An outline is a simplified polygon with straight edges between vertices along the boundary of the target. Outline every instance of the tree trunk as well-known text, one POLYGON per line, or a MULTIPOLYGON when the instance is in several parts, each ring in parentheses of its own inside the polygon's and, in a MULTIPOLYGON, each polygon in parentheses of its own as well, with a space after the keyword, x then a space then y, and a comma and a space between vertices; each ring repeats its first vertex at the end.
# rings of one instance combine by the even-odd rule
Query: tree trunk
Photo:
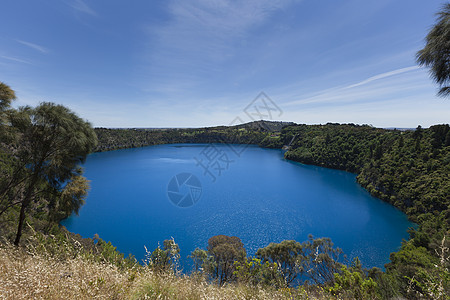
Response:
POLYGON ((26 198, 23 203, 22 201, 22 204, 20 212, 18 227, 16 237, 14 243, 14 245, 18 246, 19 244, 22 233, 24 218, 25 220, 25 210, 28 205, 26 198))
POLYGON ((32 180, 28 188, 28 190, 23 200, 20 212, 19 219, 18 227, 16 237, 14 243, 14 245, 18 246, 19 244, 22 233, 23 225, 25 218, 25 211, 31 201, 31 196, 35 185, 39 177, 35 174, 32 178, 32 180))

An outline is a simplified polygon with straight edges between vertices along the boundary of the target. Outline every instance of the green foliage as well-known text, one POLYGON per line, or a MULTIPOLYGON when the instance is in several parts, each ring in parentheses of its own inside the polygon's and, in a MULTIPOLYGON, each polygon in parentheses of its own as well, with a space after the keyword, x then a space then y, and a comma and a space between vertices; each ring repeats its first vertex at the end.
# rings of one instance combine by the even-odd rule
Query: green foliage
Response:
POLYGON ((301 243, 290 240, 270 244, 264 248, 258 249, 255 257, 245 257, 245 250, 241 241, 236 237, 220 235, 211 238, 208 243, 208 251, 197 248, 190 255, 195 265, 194 270, 207 274, 221 285, 227 282, 236 282, 248 285, 270 286, 276 288, 287 287, 291 285, 300 283, 300 275, 303 279, 308 278, 316 283, 329 283, 333 281, 334 273, 339 271, 342 265, 338 261, 339 257, 342 252, 339 248, 334 248, 329 238, 322 238, 314 239, 311 235, 308 241, 301 243))
POLYGON ((38 255, 49 258, 55 258, 59 260, 64 260, 73 258, 79 255, 81 249, 80 244, 75 242, 71 242, 69 236, 61 232, 57 232, 57 234, 46 235, 38 231, 36 231, 30 226, 32 233, 27 240, 26 245, 27 251, 33 255, 38 255))
POLYGON ((99 238, 96 238, 96 242, 95 246, 88 251, 84 250, 83 255, 88 257, 94 261, 107 262, 120 268, 120 269, 127 270, 131 269, 137 265, 137 261, 136 261, 135 257, 130 254, 129 256, 125 258, 123 253, 119 252, 116 247, 112 245, 110 241, 107 242, 99 238))
POLYGON ((96 128, 95 131, 99 139, 99 143, 95 151, 106 151, 125 148, 131 148, 162 144, 187 143, 216 143, 239 144, 257 144, 269 137, 271 134, 260 129, 229 127, 221 126, 223 127, 216 127, 189 129, 116 129, 96 128))
POLYGON ((352 299, 373 299, 377 297, 377 283, 371 278, 367 278, 362 272, 349 270, 346 266, 342 266, 340 272, 334 274, 334 284, 329 290, 333 295, 337 295, 352 299))
POLYGON ((449 130, 449 125, 435 125, 426 130, 419 127, 414 131, 387 130, 364 126, 327 124, 310 126, 304 125, 290 126, 283 129, 280 139, 287 140, 292 137, 296 136, 290 150, 285 154, 286 158, 299 162, 344 170, 358 173, 357 181, 373 195, 394 205, 406 212, 415 222, 420 214, 440 212, 447 210, 450 204, 450 148, 447 144, 447 137, 449 130))
POLYGON ((298 242, 291 240, 286 240, 279 243, 271 243, 267 246, 265 248, 261 248, 256 252, 256 256, 263 261, 277 266, 279 272, 284 280, 286 286, 290 286, 297 277, 303 273, 304 261, 305 257, 303 251, 303 246, 298 242))
POLYGON ((107 263, 115 266, 122 270, 133 270, 137 265, 136 259, 131 255, 125 258, 123 253, 118 252, 116 247, 109 242, 104 241, 97 236, 93 239, 81 237, 55 226, 50 234, 45 234, 35 230, 29 225, 31 233, 24 243, 28 253, 62 261, 73 259, 80 257, 87 260, 103 263, 107 263))
POLYGON ((418 65, 430 67, 430 74, 434 81, 440 85, 440 89, 438 95, 447 96, 450 94, 450 88, 448 85, 450 82, 450 63, 448 59, 450 52, 450 4, 446 3, 442 8, 442 10, 438 13, 437 22, 426 37, 426 46, 416 54, 418 65))
MULTIPOLYGON (((16 131, 19 137, 17 141, 13 146, 15 150, 14 154, 16 158, 11 178, 6 179, 6 189, 0 192, 0 196, 9 199, 11 203, 18 200, 18 193, 13 197, 7 196, 7 192, 15 189, 22 190, 23 194, 19 202, 21 207, 15 244, 19 244, 26 212, 32 203, 40 203, 46 199, 54 199, 60 195, 64 184, 72 179, 80 179, 81 172, 78 166, 93 149, 97 141, 95 134, 90 124, 77 116, 67 108, 63 106, 45 102, 33 109, 28 107, 22 108, 16 113, 11 114, 11 125, 16 131)), ((82 201, 74 201, 72 196, 72 201, 65 201, 70 207, 64 210, 72 209, 77 210, 82 201)), ((86 194, 77 193, 82 197, 86 194)), ((74 186, 69 183, 69 188, 74 186)), ((67 192, 64 196, 67 200, 67 192)), ((77 180, 78 186, 81 181, 77 180)))
POLYGON ((360 126, 349 124, 342 125, 330 123, 326 125, 299 125, 286 127, 282 130, 281 137, 287 145, 289 139, 295 136, 294 140, 291 145, 291 149, 286 154, 286 158, 308 164, 312 164, 325 167, 344 170, 352 172, 359 172, 366 161, 372 157, 381 155, 384 149, 375 141, 387 131, 367 126, 360 126))
POLYGON ((449 268, 450 264, 449 253, 449 245, 444 235, 437 249, 435 249, 435 255, 431 255, 429 251, 424 247, 416 246, 414 239, 404 243, 400 251, 391 254, 391 263, 386 265, 388 273, 396 274, 400 291, 402 294, 412 298, 419 297, 428 297, 432 299, 446 299, 442 296, 450 294, 450 275, 449 268))
POLYGON ((316 284, 320 284, 333 282, 335 273, 338 273, 342 265, 340 261, 344 259, 343 252, 341 248, 335 248, 330 238, 319 238, 315 239, 310 235, 307 241, 302 244, 303 248, 303 252, 305 257, 304 262, 304 269, 309 279, 316 284))
POLYGON ((234 271, 234 275, 236 276, 237 282, 242 284, 256 286, 268 286, 278 288, 285 286, 285 280, 279 271, 278 267, 276 263, 271 263, 268 261, 262 262, 262 260, 254 257, 248 258, 241 262, 237 261, 234 263, 236 271, 234 271))
POLYGON ((199 272, 203 270, 202 268, 205 263, 205 266, 208 259, 208 255, 207 251, 204 250, 199 248, 197 248, 188 256, 193 260, 194 264, 194 272, 199 272))
POLYGON ((166 272, 170 270, 177 271, 178 267, 178 263, 180 256, 180 250, 179 246, 175 242, 173 238, 169 240, 164 240, 162 249, 159 245, 150 255, 147 262, 149 267, 158 272, 166 272))
MULTIPOLYGON (((12 101, 16 99, 15 93, 9 86, 2 82, 0 82, 0 114, 1 114, 5 111, 10 108, 12 101)), ((4 123, 0 123, 1 126, 4 123)))
POLYGON ((0 142, 1 140, 0 147, 2 143, 13 139, 13 137, 9 124, 7 116, 11 110, 10 104, 11 106, 12 101, 16 99, 15 92, 7 85, 0 81, 0 142))
POLYGON ((22 193, 22 189, 18 187, 14 187, 8 179, 14 176, 14 166, 16 162, 16 158, 8 151, 0 149, 0 216, 8 210, 9 208, 13 207, 19 203, 17 200, 22 193))
POLYGON ((417 247, 410 241, 405 243, 404 243, 400 251, 391 254, 391 262, 386 265, 387 271, 390 273, 396 274, 399 281, 401 291, 406 292, 410 283, 410 278, 413 278, 417 273, 419 269, 432 269, 435 264, 437 263, 437 259, 430 255, 426 248, 422 247, 417 247))
POLYGON ((80 170, 72 176, 68 183, 63 188, 61 193, 56 202, 57 207, 52 207, 51 211, 58 215, 53 219, 57 221, 67 218, 73 213, 78 214, 80 208, 85 202, 89 188, 89 181, 85 177, 81 176, 82 171, 80 170))
POLYGON ((218 235, 210 238, 208 241, 208 248, 207 246, 208 255, 212 257, 212 261, 208 269, 212 278, 217 279, 218 284, 222 285, 227 282, 235 280, 234 272, 235 270, 235 262, 243 262, 246 258, 246 252, 242 242, 238 237, 222 235, 218 235))

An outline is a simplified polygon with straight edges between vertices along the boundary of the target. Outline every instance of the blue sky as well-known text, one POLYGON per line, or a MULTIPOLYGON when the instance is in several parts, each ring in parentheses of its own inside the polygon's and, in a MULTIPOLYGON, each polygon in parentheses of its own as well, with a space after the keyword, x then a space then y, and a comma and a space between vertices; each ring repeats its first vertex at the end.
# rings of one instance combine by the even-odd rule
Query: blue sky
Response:
POLYGON ((273 119, 311 124, 331 122, 369 124, 379 127, 417 127, 450 122, 450 101, 435 96, 437 87, 429 78, 427 69, 417 67, 414 54, 424 46, 424 39, 444 1, 402 0, 363 1, 359 0, 233 0, 152 1, 80 0, 5 0, 0 11, 0 80, 10 85, 17 93, 16 105, 35 105, 42 101, 49 101, 66 105, 95 126, 110 127, 194 127, 230 124, 234 120, 251 121, 243 110, 262 90, 282 111, 281 117, 277 114, 273 119))

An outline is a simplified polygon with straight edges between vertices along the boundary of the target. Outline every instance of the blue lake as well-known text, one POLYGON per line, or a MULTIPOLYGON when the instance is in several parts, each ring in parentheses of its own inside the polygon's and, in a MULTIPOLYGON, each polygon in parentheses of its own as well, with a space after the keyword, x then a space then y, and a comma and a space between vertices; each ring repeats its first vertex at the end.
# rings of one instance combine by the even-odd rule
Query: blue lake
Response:
MULTIPOLYGON (((163 145, 90 154, 85 164, 85 175, 91 182, 91 189, 88 197, 78 216, 72 216, 61 224, 84 237, 93 237, 97 232, 105 241, 110 241, 124 254, 132 253, 139 260, 143 260, 145 253, 144 245, 151 251, 166 239, 174 238, 181 248, 181 256, 185 266, 189 265, 188 254, 197 247, 206 249, 208 238, 220 234, 238 236, 242 240, 249 255, 254 255, 257 249, 266 246, 270 243, 290 239, 304 242, 310 233, 316 237, 330 237, 336 246, 341 248, 350 259, 358 256, 365 267, 383 267, 389 260, 389 254, 399 249, 402 239, 408 239, 407 228, 414 226, 403 213, 390 205, 371 196, 356 183, 354 174, 336 170, 301 164, 285 160, 281 150, 265 149, 254 146, 186 144, 163 145), (177 176, 181 188, 174 194, 175 175, 183 173, 191 174, 199 180, 187 187, 182 185, 183 175, 177 176), (191 195, 195 203, 188 207, 180 207, 174 204, 174 196, 191 195), (195 188, 200 182, 201 189, 195 188)), ((182 206, 191 203, 181 202, 182 206)))

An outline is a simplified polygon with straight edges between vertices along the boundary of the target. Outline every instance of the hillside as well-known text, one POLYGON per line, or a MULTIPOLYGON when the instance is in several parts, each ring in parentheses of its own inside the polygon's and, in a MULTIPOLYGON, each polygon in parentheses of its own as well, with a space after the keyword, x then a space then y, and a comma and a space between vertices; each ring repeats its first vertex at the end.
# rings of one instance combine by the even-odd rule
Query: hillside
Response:
POLYGON ((259 144, 265 139, 272 136, 278 136, 284 126, 295 124, 291 122, 261 121, 255 121, 247 123, 233 126, 222 126, 199 128, 138 129, 139 128, 127 129, 118 129, 96 128, 95 129, 99 142, 95 151, 97 152, 128 148, 132 148, 160 144, 185 143, 224 143, 247 144, 259 144))

